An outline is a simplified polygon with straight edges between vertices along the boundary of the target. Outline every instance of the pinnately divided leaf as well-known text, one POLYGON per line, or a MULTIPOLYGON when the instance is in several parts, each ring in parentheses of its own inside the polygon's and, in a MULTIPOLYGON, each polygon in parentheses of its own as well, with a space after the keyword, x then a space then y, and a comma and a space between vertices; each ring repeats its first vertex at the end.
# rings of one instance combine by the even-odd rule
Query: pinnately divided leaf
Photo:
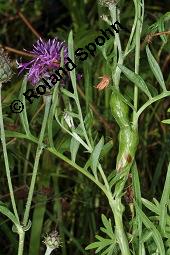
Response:
POLYGON ((135 205, 137 213, 141 219, 146 228, 149 229, 152 234, 154 240, 156 245, 159 252, 159 254, 164 255, 165 255, 165 250, 163 241, 160 233, 156 227, 150 220, 143 212, 139 207, 136 202, 135 205))
POLYGON ((89 245, 85 248, 85 250, 96 249, 95 253, 103 252, 99 254, 106 255, 110 255, 114 254, 114 252, 116 245, 116 238, 113 232, 111 221, 110 219, 108 220, 105 215, 102 214, 102 221, 104 225, 104 229, 103 227, 99 228, 110 238, 104 238, 98 235, 96 235, 96 237, 97 241, 89 245))
POLYGON ((165 90, 166 92, 166 88, 164 80, 163 75, 159 66, 156 60, 153 56, 147 44, 146 49, 146 51, 149 64, 152 71, 156 79, 160 85, 164 92, 165 90))
POLYGON ((152 97, 150 92, 145 82, 140 75, 137 74, 132 71, 126 67, 119 64, 118 65, 121 70, 130 81, 132 82, 138 87, 150 98, 152 97))

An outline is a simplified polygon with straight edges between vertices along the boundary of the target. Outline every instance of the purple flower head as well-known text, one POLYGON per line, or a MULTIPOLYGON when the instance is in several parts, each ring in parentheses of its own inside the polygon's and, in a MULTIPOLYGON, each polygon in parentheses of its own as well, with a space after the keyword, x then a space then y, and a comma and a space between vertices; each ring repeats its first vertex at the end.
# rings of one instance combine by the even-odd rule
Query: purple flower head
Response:
POLYGON ((33 85, 37 84, 40 80, 40 79, 44 77, 48 77, 52 70, 60 67, 61 57, 61 52, 63 48, 64 65, 67 61, 68 53, 68 49, 65 43, 66 42, 62 42, 55 38, 56 39, 50 40, 50 39, 46 42, 44 41, 40 38, 33 46, 33 50, 31 51, 26 51, 36 56, 30 61, 25 63, 18 63, 18 68, 20 69, 19 74, 25 70, 25 69, 29 70, 28 75, 28 79, 33 85))

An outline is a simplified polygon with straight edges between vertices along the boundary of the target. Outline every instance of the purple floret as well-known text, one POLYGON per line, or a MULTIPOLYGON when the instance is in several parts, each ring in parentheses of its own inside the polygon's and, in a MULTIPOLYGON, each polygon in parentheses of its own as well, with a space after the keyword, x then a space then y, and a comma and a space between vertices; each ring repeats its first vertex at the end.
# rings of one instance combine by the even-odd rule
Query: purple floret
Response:
POLYGON ((60 67, 61 57, 61 52, 63 48, 64 61, 64 65, 67 61, 68 53, 68 49, 66 44, 64 43, 66 42, 62 42, 55 38, 56 39, 50 40, 50 39, 46 42, 44 41, 40 38, 33 46, 33 50, 31 51, 26 51, 36 56, 30 61, 25 63, 19 63, 18 66, 19 70, 20 68, 19 74, 25 70, 29 70, 28 75, 28 79, 33 85, 37 84, 40 80, 42 78, 48 77, 52 70, 56 69, 60 67))

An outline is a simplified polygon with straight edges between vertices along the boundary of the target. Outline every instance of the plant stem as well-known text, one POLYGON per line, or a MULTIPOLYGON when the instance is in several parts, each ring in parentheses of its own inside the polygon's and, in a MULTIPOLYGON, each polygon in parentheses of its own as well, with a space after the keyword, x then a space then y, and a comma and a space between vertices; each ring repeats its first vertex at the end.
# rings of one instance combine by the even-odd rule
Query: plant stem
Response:
POLYGON ((19 233, 19 242, 18 251, 18 255, 22 255, 23 253, 24 243, 25 235, 25 231, 21 230, 23 231, 19 233))
POLYGON ((84 175, 93 182, 102 190, 105 195, 107 194, 107 192, 105 186, 100 182, 94 178, 95 177, 83 168, 78 165, 69 159, 64 155, 59 152, 54 148, 47 147, 46 149, 53 154, 64 161, 71 166, 77 170, 84 175))
POLYGON ((113 212, 114 216, 115 224, 115 232, 117 240, 118 243, 121 251, 121 255, 130 255, 129 244, 128 245, 128 240, 125 233, 123 225, 122 217, 123 211, 123 206, 121 202, 121 198, 116 198, 115 200, 112 198, 110 198, 109 201, 109 203, 113 212))
POLYGON ((11 178, 11 174, 10 173, 8 157, 6 145, 5 133, 4 129, 3 116, 2 110, 1 97, 1 93, 2 83, 0 83, 0 123, 1 135, 1 139, 3 150, 4 159, 6 172, 8 184, 9 189, 10 193, 10 196, 14 213, 19 223, 19 218, 16 206, 14 194, 11 178))
MULTIPOLYGON (((141 0, 134 0, 135 6, 135 10, 137 17, 136 31, 135 35, 136 39, 135 56, 135 73, 138 74, 139 72, 140 54, 140 40, 142 28, 143 20, 142 21, 141 5, 141 0)), ((135 117, 138 105, 138 88, 135 84, 134 93, 134 105, 135 111, 133 111, 133 119, 134 121, 135 117)))
MULTIPOLYGON (((24 214, 23 221, 23 226, 25 227, 28 223, 29 216, 30 212, 32 199, 35 185, 38 168, 40 158, 42 151, 44 147, 43 142, 45 130, 49 113, 50 106, 51 102, 51 96, 47 96, 46 99, 45 111, 43 121, 39 139, 36 153, 32 176, 31 183, 27 200, 26 207, 24 214)), ((22 235, 22 232, 19 236, 19 246, 18 255, 23 255, 24 241, 25 235, 25 231, 22 235)))
POLYGON ((153 103, 157 101, 166 97, 170 96, 170 91, 167 91, 163 92, 160 94, 152 98, 145 103, 137 112, 133 121, 134 127, 138 121, 138 119, 142 112, 149 106, 153 103))
POLYGON ((46 250, 45 255, 50 255, 54 249, 47 246, 46 250))
POLYGON ((46 126, 49 113, 50 106, 51 102, 51 96, 46 96, 45 112, 44 115, 42 126, 39 139, 36 153, 34 166, 33 168, 33 172, 32 176, 31 183, 27 200, 26 207, 23 220, 23 225, 25 226, 27 225, 30 211, 33 194, 35 185, 38 168, 40 158, 43 148, 44 148, 43 143, 44 135, 46 126))
MULTIPOLYGON (((115 37, 115 51, 118 50, 119 54, 118 62, 117 63, 122 65, 123 63, 123 57, 121 43, 119 35, 120 34, 114 31, 115 37)), ((119 89, 120 78, 121 70, 117 65, 116 68, 113 72, 112 74, 115 86, 118 91, 119 89)), ((111 5, 111 7, 109 8, 112 21, 112 25, 113 24, 116 22, 118 14, 117 16, 117 9, 116 5, 111 5)))
POLYGON ((108 184, 107 178, 104 173, 104 172, 100 163, 99 162, 98 168, 104 182, 105 188, 106 186, 107 191, 110 191, 109 182, 108 184))
POLYGON ((59 198, 60 197, 59 182, 59 177, 58 177, 60 173, 59 174, 60 169, 58 167, 57 172, 57 176, 55 177, 54 175, 53 180, 55 184, 55 191, 56 197, 54 205, 53 210, 54 215, 57 216, 58 221, 59 231, 62 242, 62 255, 67 255, 66 247, 65 236, 63 229, 63 215, 61 202, 59 198))

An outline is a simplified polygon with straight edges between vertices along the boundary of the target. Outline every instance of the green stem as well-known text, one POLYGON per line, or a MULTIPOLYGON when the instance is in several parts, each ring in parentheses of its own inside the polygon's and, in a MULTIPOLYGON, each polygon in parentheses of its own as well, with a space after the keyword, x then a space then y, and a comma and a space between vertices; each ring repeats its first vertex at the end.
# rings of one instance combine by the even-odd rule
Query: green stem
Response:
POLYGON ((104 172, 100 163, 99 164, 98 168, 104 182, 105 188, 106 186, 107 191, 110 191, 109 183, 108 182, 105 174, 104 173, 104 172))
POLYGON ((49 247, 47 247, 46 250, 45 255, 50 255, 54 249, 49 247))
POLYGON ((157 101, 166 97, 170 96, 170 91, 167 91, 163 92, 160 94, 152 98, 145 103, 137 112, 133 121, 133 125, 135 126, 138 121, 138 119, 142 112, 149 106, 153 103, 157 101))
MULTIPOLYGON (((40 158, 43 148, 44 148, 43 143, 44 135, 48 117, 49 113, 50 106, 51 100, 51 96, 47 96, 46 99, 46 103, 44 117, 41 130, 37 148, 35 159, 32 176, 31 183, 27 200, 26 207, 24 214, 23 221, 23 225, 26 226, 28 222, 31 206, 32 199, 35 185, 38 168, 40 158)), ((25 232, 24 234, 20 234, 19 245, 19 254, 17 255, 22 255, 23 253, 24 244, 25 232)))
POLYGON ((121 198, 114 199, 110 198, 109 201, 109 203, 113 212, 115 221, 115 232, 117 240, 118 243, 121 251, 121 255, 130 255, 130 253, 128 241, 127 237, 125 233, 123 225, 122 216, 124 210, 123 206, 121 202, 121 198))
POLYGON ((18 251, 18 255, 23 255, 24 242, 25 236, 25 231, 22 230, 21 234, 20 232, 19 235, 19 242, 18 251))
POLYGON ((63 229, 63 215, 61 202, 59 198, 61 193, 60 194, 59 185, 59 177, 58 177, 60 174, 60 170, 58 167, 57 172, 57 176, 54 176, 53 179, 55 186, 54 190, 56 195, 56 198, 54 204, 53 211, 54 215, 56 215, 58 220, 59 230, 60 235, 62 242, 62 255, 67 255, 66 247, 65 236, 63 229))
POLYGON ((4 159, 6 172, 8 184, 9 189, 10 193, 10 196, 14 213, 19 223, 19 218, 15 201, 14 193, 12 184, 10 171, 9 166, 8 156, 7 152, 6 143, 4 127, 3 118, 2 108, 1 99, 1 93, 2 83, 0 83, 0 123, 1 135, 1 139, 3 150, 4 159))
MULTIPOLYGON (((135 73, 138 74, 139 72, 140 54, 140 42, 142 27, 143 22, 142 18, 141 7, 141 0, 134 0, 135 6, 135 10, 137 17, 136 32, 135 36, 136 41, 135 54, 135 73)), ((134 105, 135 111, 133 111, 133 119, 134 121, 135 117, 138 105, 138 88, 135 84, 134 93, 134 105)))
MULTIPOLYGON (((121 43, 119 35, 119 33, 116 33, 114 30, 115 38, 115 51, 118 50, 119 54, 118 62, 117 63, 122 65, 123 63, 123 57, 121 43)), ((119 89, 120 78, 121 70, 117 65, 115 71, 114 69, 112 74, 114 82, 116 89, 120 90, 119 89)), ((111 17, 112 19, 112 24, 114 24, 117 20, 117 9, 116 5, 111 5, 110 9, 109 7, 111 17)))
POLYGON ((88 178, 96 184, 104 193, 106 196, 107 192, 105 186, 93 177, 93 175, 89 173, 89 172, 85 170, 81 167, 75 163, 59 152, 54 148, 51 148, 49 147, 45 149, 49 150, 48 151, 55 155, 59 158, 61 159, 77 170, 88 178))
POLYGON ((44 148, 43 143, 44 135, 46 126, 49 113, 50 106, 51 102, 51 96, 46 96, 46 101, 44 117, 41 130, 39 139, 36 153, 34 166, 33 168, 33 172, 32 176, 31 183, 27 200, 26 207, 23 220, 23 225, 26 226, 28 222, 31 205, 33 195, 36 179, 38 168, 40 158, 43 148, 44 148))

